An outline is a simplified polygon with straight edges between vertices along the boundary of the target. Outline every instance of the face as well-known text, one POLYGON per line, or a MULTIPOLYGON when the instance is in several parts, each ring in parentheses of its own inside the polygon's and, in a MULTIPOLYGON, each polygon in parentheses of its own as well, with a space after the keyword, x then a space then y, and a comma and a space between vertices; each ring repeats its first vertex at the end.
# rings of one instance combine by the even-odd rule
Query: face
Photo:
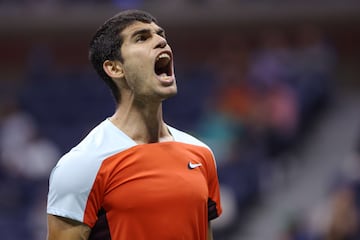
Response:
POLYGON ((123 43, 121 49, 123 63, 121 63, 127 89, 133 93, 136 98, 147 101, 151 100, 160 101, 177 94, 177 87, 174 72, 172 51, 166 40, 164 30, 154 23, 148 23, 136 22, 123 30, 121 34, 123 38, 123 43))

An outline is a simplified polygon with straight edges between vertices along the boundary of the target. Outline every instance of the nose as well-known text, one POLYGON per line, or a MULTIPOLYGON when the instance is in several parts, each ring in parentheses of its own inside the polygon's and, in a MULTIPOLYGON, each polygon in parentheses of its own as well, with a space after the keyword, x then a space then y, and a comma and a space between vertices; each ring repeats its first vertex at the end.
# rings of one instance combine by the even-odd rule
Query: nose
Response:
POLYGON ((167 46, 167 42, 165 38, 161 36, 157 35, 158 37, 157 41, 158 41, 155 47, 156 48, 165 48, 167 46))

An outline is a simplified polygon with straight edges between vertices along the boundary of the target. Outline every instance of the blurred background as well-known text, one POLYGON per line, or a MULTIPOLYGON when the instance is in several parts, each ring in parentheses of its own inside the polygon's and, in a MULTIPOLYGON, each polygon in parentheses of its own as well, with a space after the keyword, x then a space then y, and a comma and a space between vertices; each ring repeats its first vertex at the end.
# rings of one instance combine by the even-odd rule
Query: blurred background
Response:
POLYGON ((216 157, 223 204, 223 215, 213 222, 216 240, 314 240, 360 239, 360 83, 360 2, 356 0, 315 0, 311 1, 283 0, 176 0, 170 1, 156 0, 0 0, 0 237, 5 240, 27 239, 32 240, 46 239, 46 201, 48 176, 59 157, 80 141, 96 124, 112 114, 115 106, 108 89, 91 68, 87 56, 88 43, 95 30, 108 18, 123 9, 136 8, 150 11, 166 30, 169 43, 174 51, 179 94, 164 103, 166 121, 171 125, 191 133, 206 142, 213 150, 216 157))

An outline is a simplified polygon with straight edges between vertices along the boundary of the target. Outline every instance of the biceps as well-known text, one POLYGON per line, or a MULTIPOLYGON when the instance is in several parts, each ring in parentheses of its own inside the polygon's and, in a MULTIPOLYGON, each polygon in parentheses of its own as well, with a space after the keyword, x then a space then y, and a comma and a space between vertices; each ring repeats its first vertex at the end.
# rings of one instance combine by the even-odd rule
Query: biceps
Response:
POLYGON ((90 232, 91 231, 90 227, 82 223, 72 220, 52 215, 48 215, 48 235, 47 240, 86 240, 89 238, 90 232))

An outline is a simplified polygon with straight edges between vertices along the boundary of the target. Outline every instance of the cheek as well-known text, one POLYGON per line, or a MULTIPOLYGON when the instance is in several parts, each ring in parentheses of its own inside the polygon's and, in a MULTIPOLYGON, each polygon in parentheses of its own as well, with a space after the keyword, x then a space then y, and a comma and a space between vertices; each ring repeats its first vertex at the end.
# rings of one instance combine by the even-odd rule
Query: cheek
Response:
POLYGON ((143 61, 139 58, 130 62, 130 61, 126 64, 124 70, 125 78, 126 78, 128 82, 132 82, 132 84, 137 84, 135 83, 140 81, 140 82, 144 83, 149 80, 153 76, 154 72, 153 67, 145 61, 143 61))
POLYGON ((143 57, 135 57, 130 60, 128 60, 124 66, 124 68, 125 74, 129 77, 133 77, 141 75, 146 75, 152 72, 153 70, 153 65, 152 67, 150 63, 149 65, 149 61, 144 60, 143 57))
POLYGON ((148 76, 145 70, 145 67, 141 65, 137 64, 138 65, 134 64, 136 65, 132 65, 127 68, 126 69, 124 73, 125 73, 125 78, 128 85, 130 89, 137 92, 142 91, 141 89, 145 87, 146 85, 146 79, 148 79, 148 76))

